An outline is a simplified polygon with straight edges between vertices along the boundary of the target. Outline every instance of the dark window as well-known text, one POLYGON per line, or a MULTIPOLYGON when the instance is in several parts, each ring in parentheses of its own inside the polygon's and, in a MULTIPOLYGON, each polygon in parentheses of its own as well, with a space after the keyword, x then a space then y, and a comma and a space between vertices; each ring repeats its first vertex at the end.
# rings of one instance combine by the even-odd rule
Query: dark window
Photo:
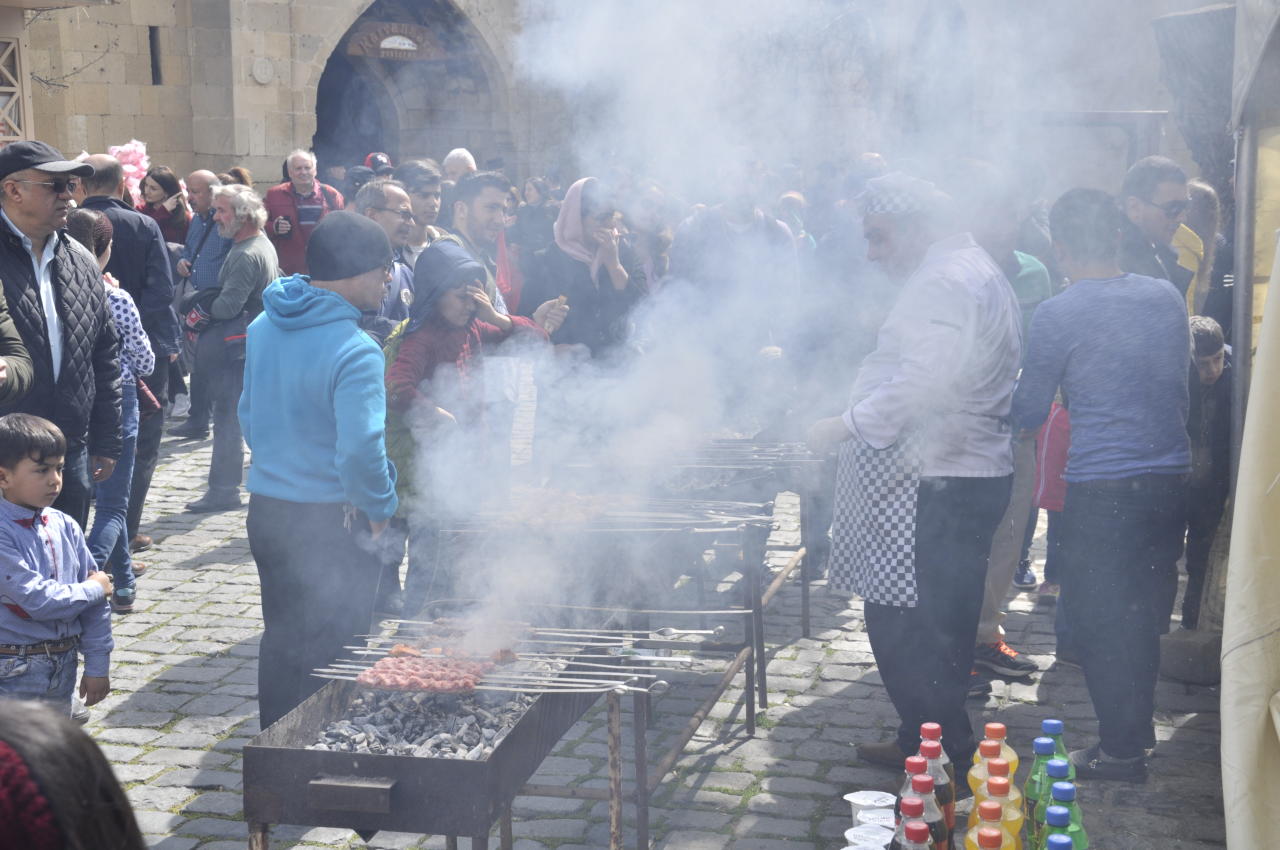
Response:
POLYGON ((148 36, 150 56, 152 85, 159 85, 163 84, 160 56, 159 33, 159 28, 155 26, 148 26, 148 36))

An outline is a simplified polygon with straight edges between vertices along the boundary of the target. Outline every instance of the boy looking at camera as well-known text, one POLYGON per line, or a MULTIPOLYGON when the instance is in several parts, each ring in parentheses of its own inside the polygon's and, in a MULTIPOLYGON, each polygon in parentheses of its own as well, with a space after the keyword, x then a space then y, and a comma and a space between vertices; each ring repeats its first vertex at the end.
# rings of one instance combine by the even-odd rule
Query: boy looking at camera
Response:
POLYGON ((61 490, 66 441, 61 431, 52 422, 30 414, 14 413, 0 417, 0 555, 0 695, 47 701, 69 716, 77 669, 77 651, 85 656, 85 671, 78 691, 87 706, 101 701, 109 692, 109 655, 113 648, 108 601, 113 590, 111 576, 98 570, 78 524, 68 515, 51 507, 61 490))

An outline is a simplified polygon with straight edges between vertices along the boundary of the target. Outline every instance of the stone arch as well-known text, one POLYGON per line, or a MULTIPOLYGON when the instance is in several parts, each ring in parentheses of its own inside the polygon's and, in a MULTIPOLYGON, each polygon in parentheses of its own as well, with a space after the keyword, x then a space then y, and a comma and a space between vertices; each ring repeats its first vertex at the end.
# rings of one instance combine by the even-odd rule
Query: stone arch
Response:
MULTIPOLYGON (((483 93, 488 102, 487 110, 491 117, 490 142, 477 154, 482 158, 501 156, 510 158, 515 148, 510 125, 512 80, 514 63, 509 36, 516 24, 509 11, 496 11, 481 0, 430 0, 425 4, 415 2, 404 6, 429 6, 457 21, 455 35, 465 40, 469 58, 474 60, 487 84, 483 93)), ((397 0, 309 0, 305 3, 294 1, 293 8, 297 33, 308 33, 294 38, 293 84, 301 97, 297 104, 295 132, 300 140, 310 140, 317 130, 316 112, 318 88, 326 67, 336 51, 342 50, 355 29, 382 5, 395 4, 397 0)), ((407 101, 403 86, 377 62, 368 62, 364 68, 370 81, 378 83, 380 96, 394 113, 394 125, 406 133, 411 126, 413 105, 407 101)), ((426 151, 406 150, 403 155, 422 154, 426 151)), ((434 156, 442 156, 444 151, 431 151, 434 156)))

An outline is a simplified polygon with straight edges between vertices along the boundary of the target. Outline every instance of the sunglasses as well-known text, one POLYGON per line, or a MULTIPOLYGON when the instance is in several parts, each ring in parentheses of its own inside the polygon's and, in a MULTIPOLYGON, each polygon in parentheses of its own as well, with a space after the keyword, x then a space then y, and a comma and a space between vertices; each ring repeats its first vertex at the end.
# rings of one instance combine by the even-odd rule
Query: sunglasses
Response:
POLYGON ((17 179, 12 180, 15 182, 46 186, 51 188, 55 194, 60 195, 66 193, 73 193, 77 191, 81 182, 79 178, 71 177, 73 178, 58 178, 48 181, 40 181, 17 179))
POLYGON ((1177 218, 1183 214, 1189 209, 1190 203, 1189 199, 1178 199, 1167 202, 1163 204, 1158 204, 1146 199, 1140 199, 1145 203, 1162 211, 1167 218, 1172 219, 1177 218))
POLYGON ((411 210, 400 210, 382 207, 372 207, 376 210, 393 213, 399 216, 404 221, 411 224, 415 219, 415 218, 411 210))

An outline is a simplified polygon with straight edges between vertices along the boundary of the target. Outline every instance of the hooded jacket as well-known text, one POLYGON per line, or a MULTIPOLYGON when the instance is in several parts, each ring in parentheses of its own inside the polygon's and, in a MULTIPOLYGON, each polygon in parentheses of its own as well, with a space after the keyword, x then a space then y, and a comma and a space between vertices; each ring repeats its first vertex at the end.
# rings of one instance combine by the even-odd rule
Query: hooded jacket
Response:
POLYGON ((384 358, 377 344, 358 327, 361 311, 337 294, 311 285, 308 277, 297 275, 273 281, 263 293, 264 312, 249 325, 243 392, 238 409, 243 434, 254 454, 246 486, 251 493, 299 503, 350 503, 376 521, 387 519, 396 511, 395 468, 387 458, 384 439, 386 407, 383 380, 384 358))

